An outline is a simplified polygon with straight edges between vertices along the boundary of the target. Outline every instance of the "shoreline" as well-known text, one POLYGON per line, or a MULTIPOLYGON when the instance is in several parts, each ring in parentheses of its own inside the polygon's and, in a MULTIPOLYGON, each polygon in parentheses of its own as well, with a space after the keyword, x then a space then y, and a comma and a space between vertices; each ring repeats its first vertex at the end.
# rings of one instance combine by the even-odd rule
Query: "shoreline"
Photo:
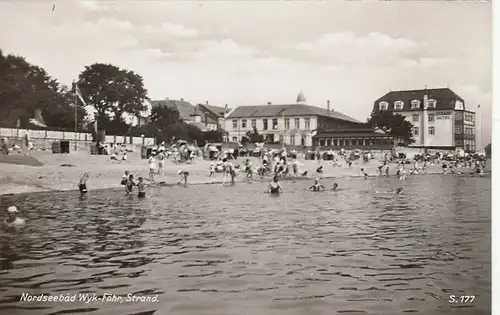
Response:
MULTIPOLYGON (((77 183, 84 172, 90 172, 90 178, 87 185, 89 191, 123 189, 120 183, 123 173, 128 170, 136 178, 142 175, 147 181, 149 170, 147 160, 141 159, 138 153, 129 155, 129 160, 124 162, 118 161, 110 161, 109 156, 93 156, 85 152, 76 152, 72 154, 61 155, 49 153, 30 153, 33 157, 41 162, 44 166, 28 166, 0 163, 0 196, 7 196, 46 192, 57 192, 78 191, 77 183)), ((344 164, 333 167, 329 161, 305 160, 299 160, 299 174, 307 170, 309 175, 282 179, 282 181, 297 180, 332 179, 363 178, 361 167, 369 175, 369 179, 380 178, 387 178, 385 174, 380 177, 378 169, 382 162, 378 160, 373 160, 366 163, 355 161, 351 168, 344 164), (319 165, 323 165, 323 173, 319 174, 314 171, 319 165)), ((189 171, 188 186, 194 186, 216 184, 223 185, 222 174, 216 172, 215 176, 209 177, 210 161, 199 159, 190 164, 177 164, 167 160, 163 167, 163 175, 154 176, 158 187, 174 187, 180 179, 177 173, 180 169, 189 171)), ((436 174, 442 174, 441 164, 435 164, 427 167, 425 172, 413 176, 436 174)), ((235 179, 236 184, 246 182, 244 171, 239 171, 235 179)), ((269 182, 271 177, 262 178, 255 174, 252 182, 269 182)), ((395 176, 397 165, 389 164, 390 173, 389 177, 395 176)), ((261 165, 258 158, 249 158, 254 166, 261 165)), ((239 158, 232 163, 242 165, 247 158, 239 158)), ((486 175, 491 172, 491 159, 490 164, 485 170, 486 175)), ((465 168, 464 176, 470 176, 465 168)))
MULTIPOLYGON (((21 186, 20 189, 14 189, 14 192, 3 193, 3 189, 0 193, 0 198, 6 196, 16 196, 32 194, 38 194, 52 192, 56 193, 73 192, 78 192, 78 188, 58 188, 60 189, 46 187, 42 187, 34 185, 24 185, 17 183, 13 185, 21 186)), ((350 175, 336 176, 330 175, 332 176, 325 176, 319 177, 320 180, 337 179, 362 179, 364 175, 350 175)), ((217 180, 215 181, 199 181, 188 184, 188 188, 192 186, 213 185, 223 185, 223 180, 217 180)), ((311 181, 318 177, 310 176, 301 176, 297 177, 293 177, 280 179, 280 182, 297 181, 311 181)), ((113 185, 109 185, 108 187, 90 188, 89 191, 103 191, 107 190, 114 191, 123 190, 123 185, 117 184, 113 185)), ((148 189, 180 187, 184 186, 174 183, 170 183, 160 182, 155 186, 148 184, 148 189)), ((234 183, 261 183, 270 181, 272 177, 267 177, 265 178, 255 178, 250 181, 242 179, 236 179, 234 183)), ((418 175, 409 175, 409 177, 416 176, 434 176, 438 175, 445 176, 454 176, 454 174, 444 174, 436 172, 431 172, 429 173, 422 173, 418 175)), ((398 176, 396 175, 378 175, 374 176, 372 175, 366 180, 382 178, 393 178, 398 176)), ((485 178, 491 177, 491 172, 485 172, 485 178)), ((465 174, 461 177, 476 177, 475 175, 465 174)), ((1 183, 0 188, 3 186, 1 183)))

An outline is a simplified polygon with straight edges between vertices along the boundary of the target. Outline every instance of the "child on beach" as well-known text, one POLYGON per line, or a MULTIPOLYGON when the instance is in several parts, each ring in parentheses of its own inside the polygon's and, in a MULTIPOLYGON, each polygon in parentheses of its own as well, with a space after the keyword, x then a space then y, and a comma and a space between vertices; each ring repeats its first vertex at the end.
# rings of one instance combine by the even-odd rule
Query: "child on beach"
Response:
POLYGON ((139 181, 137 185, 138 187, 138 197, 140 198, 144 198, 146 195, 146 193, 144 181, 143 177, 139 177, 138 179, 139 181))
POLYGON ((338 189, 338 184, 337 183, 333 183, 333 188, 332 186, 333 191, 337 191, 338 189))
POLYGON ((149 178, 150 182, 154 184, 155 183, 154 178, 156 174, 156 159, 152 154, 148 160, 149 168, 150 172, 149 173, 149 178))
POLYGON ((78 183, 78 187, 80 192, 80 197, 82 198, 86 195, 87 191, 86 183, 89 177, 89 173, 84 173, 78 183))
POLYGON ((129 175, 129 178, 128 176, 127 181, 125 187, 126 193, 127 195, 133 192, 133 187, 137 185, 134 181, 133 179, 133 175, 129 175))
POLYGON ((161 152, 158 155, 158 170, 157 174, 159 175, 163 175, 163 166, 165 158, 163 151, 159 151, 161 152))
POLYGON ((212 161, 211 160, 210 167, 210 172, 209 177, 213 177, 211 176, 215 175, 215 163, 212 161))
POLYGON ((189 173, 188 171, 180 170, 179 169, 178 174, 180 177, 181 175, 181 179, 178 183, 179 186, 182 182, 184 182, 184 187, 187 187, 188 183, 188 179, 189 173))

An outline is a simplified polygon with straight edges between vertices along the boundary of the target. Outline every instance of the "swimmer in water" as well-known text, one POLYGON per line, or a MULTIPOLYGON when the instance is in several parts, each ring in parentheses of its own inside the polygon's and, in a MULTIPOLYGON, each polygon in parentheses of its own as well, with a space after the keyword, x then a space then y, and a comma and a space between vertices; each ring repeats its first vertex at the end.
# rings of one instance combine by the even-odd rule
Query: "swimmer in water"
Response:
POLYGON ((143 177, 139 177, 138 180, 138 185, 137 183, 138 189, 138 197, 140 198, 144 198, 146 195, 146 193, 144 181, 143 177))
POLYGON ((266 192, 275 195, 277 195, 283 192, 283 190, 280 185, 278 181, 278 176, 274 176, 273 179, 274 180, 270 183, 266 192))
POLYGON ((178 173, 179 176, 181 176, 181 180, 178 183, 179 186, 183 181, 184 183, 184 187, 187 187, 188 183, 188 180, 189 172, 183 170, 179 170, 178 173))
POLYGON ((401 194, 403 191, 403 187, 399 187, 401 188, 397 188, 395 191, 396 194, 401 194))
POLYGON ((308 189, 316 192, 318 192, 322 189, 324 189, 324 186, 323 185, 319 183, 319 179, 315 179, 315 180, 314 184, 308 189))
POLYGON ((25 224, 25 220, 17 216, 18 212, 18 208, 14 206, 10 206, 6 211, 7 211, 7 217, 4 221, 4 223, 5 227, 9 228, 10 227, 20 226, 25 224))
POLYGON ((333 189, 332 187, 333 191, 338 191, 338 184, 337 183, 333 183, 333 189))
POLYGON ((80 193, 80 197, 82 198, 86 195, 87 191, 86 183, 89 177, 89 173, 84 173, 81 178, 79 182, 78 181, 78 186, 80 193))

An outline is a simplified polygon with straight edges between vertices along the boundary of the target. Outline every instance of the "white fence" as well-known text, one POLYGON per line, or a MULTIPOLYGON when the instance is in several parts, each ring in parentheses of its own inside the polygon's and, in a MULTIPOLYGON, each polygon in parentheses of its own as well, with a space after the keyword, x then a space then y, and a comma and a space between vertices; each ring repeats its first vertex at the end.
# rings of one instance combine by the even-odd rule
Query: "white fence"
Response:
MULTIPOLYGON (((58 140, 79 141, 92 141, 92 137, 91 133, 69 132, 58 131, 42 130, 33 130, 10 128, 0 128, 0 137, 6 137, 10 138, 25 137, 27 133, 30 139, 58 140)), ((119 136, 106 135, 105 142, 112 143, 122 143, 139 145, 143 144, 143 137, 119 136)), ((154 145, 156 139, 152 138, 144 137, 144 145, 154 145)))

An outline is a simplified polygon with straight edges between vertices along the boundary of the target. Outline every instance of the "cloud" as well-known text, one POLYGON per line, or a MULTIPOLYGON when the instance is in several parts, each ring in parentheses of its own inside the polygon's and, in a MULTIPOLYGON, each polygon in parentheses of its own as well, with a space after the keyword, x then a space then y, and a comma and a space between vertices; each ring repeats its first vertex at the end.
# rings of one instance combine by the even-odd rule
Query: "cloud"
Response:
POLYGON ((171 38, 188 39, 197 38, 199 34, 198 30, 189 28, 179 24, 163 23, 158 26, 147 25, 142 28, 145 32, 151 33, 155 35, 159 35, 163 34, 171 38))
POLYGON ((372 67, 381 66, 413 66, 425 63, 430 66, 430 59, 420 60, 412 57, 422 49, 424 45, 409 39, 403 38, 394 38, 388 35, 377 32, 372 32, 366 35, 357 35, 352 32, 345 32, 341 33, 333 33, 325 34, 313 41, 297 43, 294 48, 300 58, 311 60, 323 64, 356 66, 368 66, 372 67))

